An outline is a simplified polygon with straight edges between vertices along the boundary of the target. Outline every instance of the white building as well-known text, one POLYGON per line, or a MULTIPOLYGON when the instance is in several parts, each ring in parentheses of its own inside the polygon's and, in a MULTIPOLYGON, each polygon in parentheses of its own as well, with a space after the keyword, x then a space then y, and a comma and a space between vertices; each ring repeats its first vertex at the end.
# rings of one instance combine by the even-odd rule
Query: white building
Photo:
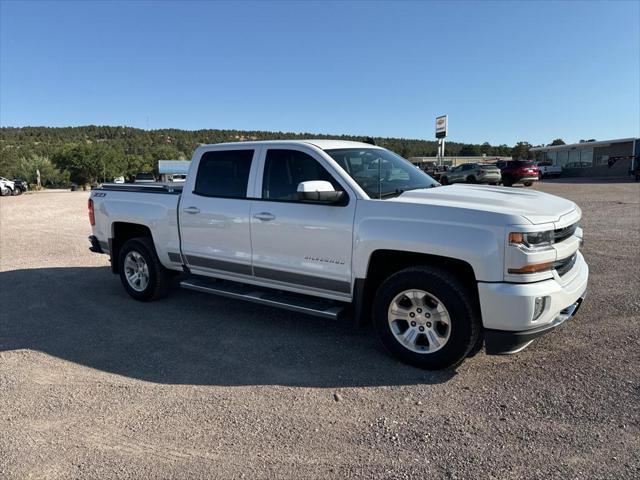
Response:
POLYGON ((158 160, 158 170, 161 182, 169 182, 174 181, 174 176, 176 176, 176 180, 186 178, 190 165, 190 161, 186 160, 158 160))

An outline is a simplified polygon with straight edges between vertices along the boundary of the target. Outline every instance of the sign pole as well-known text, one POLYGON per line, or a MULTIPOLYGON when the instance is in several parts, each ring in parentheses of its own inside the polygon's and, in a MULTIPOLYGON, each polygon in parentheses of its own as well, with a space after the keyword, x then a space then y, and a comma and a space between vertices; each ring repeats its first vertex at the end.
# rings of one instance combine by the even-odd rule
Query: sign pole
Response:
POLYGON ((448 131, 448 118, 447 114, 442 116, 436 117, 436 121, 435 136, 438 141, 437 164, 442 167, 445 148, 445 139, 447 135, 448 131))

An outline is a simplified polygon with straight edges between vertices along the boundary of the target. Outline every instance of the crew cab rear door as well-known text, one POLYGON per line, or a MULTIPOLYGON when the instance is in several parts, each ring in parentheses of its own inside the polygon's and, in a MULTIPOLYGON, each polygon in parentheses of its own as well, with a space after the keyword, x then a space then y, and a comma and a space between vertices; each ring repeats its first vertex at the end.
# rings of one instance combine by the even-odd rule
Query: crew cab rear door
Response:
MULTIPOLYGON (((249 146, 226 146, 203 152, 194 176, 190 171, 184 188, 179 209, 179 217, 182 257, 193 273, 242 280, 252 277, 250 224, 249 223, 251 202, 248 198, 248 189, 256 174, 254 158, 259 149, 249 146)), ((198 161, 196 154, 193 161, 198 161)))
POLYGON ((353 226, 356 204, 355 194, 342 181, 329 162, 313 149, 300 145, 270 146, 263 151, 254 196, 259 198, 252 200, 251 222, 253 253, 254 280, 263 281, 289 290, 337 299, 348 299, 351 295, 351 264, 353 237, 353 226), (345 192, 345 200, 339 204, 330 204, 299 200, 297 190, 299 182, 316 180, 327 181, 333 184, 334 188, 345 192))

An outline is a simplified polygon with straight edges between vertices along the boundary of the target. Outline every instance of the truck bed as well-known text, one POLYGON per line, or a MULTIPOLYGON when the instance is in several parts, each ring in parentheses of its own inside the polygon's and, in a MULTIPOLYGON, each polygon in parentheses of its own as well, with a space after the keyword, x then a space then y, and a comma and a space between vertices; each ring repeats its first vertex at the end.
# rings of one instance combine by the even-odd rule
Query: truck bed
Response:
POLYGON ((130 192, 159 193, 164 194, 180 194, 183 188, 183 184, 155 183, 122 184, 110 183, 106 183, 99 187, 93 190, 121 191, 130 192))
POLYGON ((167 268, 182 270, 182 265, 179 255, 175 258, 170 256, 168 252, 180 252, 180 243, 178 229, 178 217, 177 212, 183 187, 182 184, 149 183, 143 184, 118 184, 108 183, 92 190, 90 199, 94 202, 95 220, 93 232, 105 253, 109 252, 109 239, 115 237, 119 229, 127 229, 129 225, 146 227, 153 239, 160 262, 167 268))

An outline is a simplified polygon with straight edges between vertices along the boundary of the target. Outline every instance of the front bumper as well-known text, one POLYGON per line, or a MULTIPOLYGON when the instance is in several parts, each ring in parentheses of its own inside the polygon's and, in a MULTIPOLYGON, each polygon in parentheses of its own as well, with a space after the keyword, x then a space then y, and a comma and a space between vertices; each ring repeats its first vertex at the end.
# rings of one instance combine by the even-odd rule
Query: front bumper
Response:
POLYGON ((577 258, 573 268, 561 278, 555 273, 552 279, 531 283, 520 284, 514 283, 478 283, 478 286, 487 353, 512 353, 523 348, 534 339, 558 327, 574 316, 585 297, 588 280, 589 269, 581 253, 577 251, 577 258), (534 320, 535 300, 539 297, 545 297, 545 306, 539 317, 534 320))
POLYGON ((525 348, 534 340, 539 337, 556 329, 572 318, 578 311, 584 299, 582 295, 578 300, 561 311, 553 322, 534 329, 522 331, 515 331, 495 330, 489 329, 485 330, 485 350, 488 355, 517 353, 525 348))

